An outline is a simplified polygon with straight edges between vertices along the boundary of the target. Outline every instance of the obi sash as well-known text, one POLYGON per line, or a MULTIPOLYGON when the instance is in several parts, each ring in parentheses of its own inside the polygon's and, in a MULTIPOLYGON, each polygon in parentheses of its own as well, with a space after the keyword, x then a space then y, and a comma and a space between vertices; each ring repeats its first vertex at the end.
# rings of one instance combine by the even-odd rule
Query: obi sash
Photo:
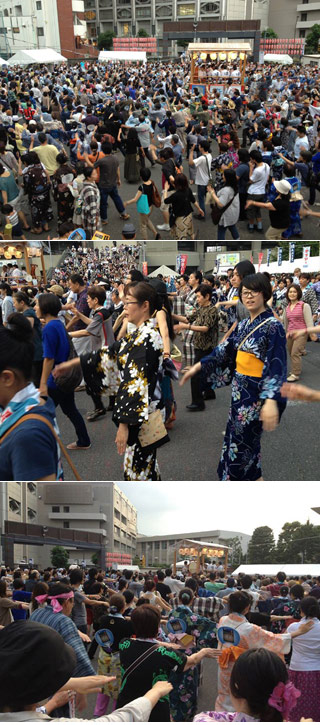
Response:
POLYGON ((262 361, 253 354, 240 350, 238 350, 236 358, 236 368, 237 372, 243 375, 253 377, 262 378, 262 374, 264 365, 264 362, 262 361))
POLYGON ((229 665, 236 661, 243 653, 247 651, 245 648, 238 646, 230 646, 222 650, 219 659, 219 666, 223 669, 227 669, 229 665))

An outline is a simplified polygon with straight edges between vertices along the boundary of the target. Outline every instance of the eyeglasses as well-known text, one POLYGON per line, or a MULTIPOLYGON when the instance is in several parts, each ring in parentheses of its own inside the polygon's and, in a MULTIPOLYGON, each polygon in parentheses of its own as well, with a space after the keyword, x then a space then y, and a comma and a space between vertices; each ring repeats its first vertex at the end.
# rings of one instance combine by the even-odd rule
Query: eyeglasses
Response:
POLYGON ((128 306, 134 304, 138 304, 138 301, 124 301, 124 306, 128 306))
POLYGON ((261 293, 258 291, 244 291, 241 296, 243 297, 241 298, 247 299, 251 297, 254 298, 261 293))

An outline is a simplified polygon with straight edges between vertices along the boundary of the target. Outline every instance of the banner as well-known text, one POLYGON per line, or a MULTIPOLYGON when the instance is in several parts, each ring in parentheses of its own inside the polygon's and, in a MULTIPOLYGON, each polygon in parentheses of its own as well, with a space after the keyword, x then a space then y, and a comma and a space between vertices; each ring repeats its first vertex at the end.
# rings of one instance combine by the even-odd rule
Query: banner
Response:
POLYGON ((181 254, 183 255, 180 255, 181 259, 180 272, 182 275, 184 274, 187 266, 188 255, 184 254, 181 254))
POLYGON ((220 266, 220 260, 217 256, 216 261, 216 273, 218 274, 220 266))
POLYGON ((263 252, 260 252, 258 256, 258 272, 260 272, 261 265, 263 260, 263 252))
POLYGON ((253 255, 251 253, 250 259, 250 261, 253 265, 253 255))
POLYGON ((177 255, 176 260, 176 266, 175 271, 179 273, 180 273, 181 261, 181 255, 177 255))
POLYGON ((278 247, 278 253, 277 260, 278 266, 280 266, 282 265, 282 261, 283 251, 281 247, 278 247))
POLYGON ((148 265, 146 261, 144 263, 143 261, 142 268, 142 273, 144 276, 148 276, 148 265))
POLYGON ((291 242, 289 246, 289 261, 290 263, 294 262, 295 256, 295 243, 293 242, 291 242))
POLYGON ((309 267, 310 253, 311 247, 309 246, 305 246, 307 247, 303 247, 303 268, 307 268, 309 267))
POLYGON ((268 267, 270 263, 271 253, 271 249, 267 249, 267 265, 268 267))

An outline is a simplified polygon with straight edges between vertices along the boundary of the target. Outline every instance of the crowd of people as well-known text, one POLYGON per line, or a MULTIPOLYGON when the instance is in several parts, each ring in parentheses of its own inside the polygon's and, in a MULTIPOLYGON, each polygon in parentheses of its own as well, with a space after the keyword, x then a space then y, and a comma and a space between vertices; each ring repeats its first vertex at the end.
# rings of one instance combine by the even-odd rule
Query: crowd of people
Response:
POLYGON ((224 567, 215 563, 208 564, 196 574, 189 572, 189 562, 185 561, 183 567, 175 574, 171 567, 157 571, 85 569, 73 563, 68 569, 49 567, 43 570, 5 567, 0 571, 0 659, 1 684, 0 699, 0 721, 77 720, 76 713, 88 708, 87 694, 97 692, 95 706, 90 698, 92 717, 106 721, 210 722, 221 721, 283 721, 298 722, 303 718, 319 721, 320 633, 320 578, 307 575, 289 578, 282 570, 274 577, 250 576, 244 573, 234 576, 224 571, 224 567), (212 690, 218 694, 209 711, 199 712, 198 699, 206 657, 215 660, 217 666, 211 666, 212 690))
POLYGON ((262 480, 260 447, 262 432, 275 430, 286 407, 286 397, 295 397, 289 384, 299 381, 308 338, 318 343, 320 274, 312 275, 297 268, 293 275, 257 273, 250 260, 243 260, 224 275, 203 274, 199 271, 174 277, 146 277, 138 270, 141 247, 124 244, 100 251, 71 247, 47 286, 35 281, 27 283, 24 270, 10 264, 3 266, 1 288, 2 315, 0 364, 3 383, 0 388, 2 454, 0 468, 3 480, 30 478, 36 480, 58 480, 63 477, 60 452, 57 440, 56 410, 59 406, 75 428, 76 439, 66 445, 70 451, 90 449, 94 437, 93 423, 111 411, 117 430, 115 443, 119 455, 123 456, 124 479, 129 480, 160 480, 157 449, 170 441, 177 414, 175 385, 181 372, 180 386, 191 380, 191 402, 186 407, 187 413, 204 411, 207 401, 214 400, 220 387, 232 383, 231 403, 218 471, 219 480, 262 480), (77 406, 77 393, 84 389, 94 405, 84 419, 77 406), (29 456, 32 437, 37 446, 37 457, 29 456))
POLYGON ((247 63, 243 87, 239 89, 239 69, 236 63, 195 61, 199 77, 204 73, 211 83, 203 94, 201 86, 190 87, 190 55, 183 53, 178 64, 158 60, 124 67, 120 62, 55 65, 52 71, 45 66, 27 68, 2 66, 0 74, 0 199, 7 238, 25 238, 25 234, 48 236, 49 225, 55 217, 60 237, 80 226, 85 230, 87 239, 113 222, 115 212, 124 220, 129 219, 129 207, 141 239, 159 238, 192 239, 201 232, 201 221, 212 214, 212 234, 223 241, 228 231, 234 240, 240 239, 237 222, 247 220, 249 234, 264 234, 261 207, 269 212, 269 226, 264 235, 271 240, 302 237, 301 219, 305 216, 320 214, 313 210, 319 186, 319 70, 310 66, 293 65, 288 68, 278 65, 247 63), (122 184, 136 186, 132 198, 121 198, 122 184), (161 189, 152 178, 152 168, 161 166, 161 189), (213 86, 222 80, 225 84, 224 96, 213 86), (108 205, 110 198, 113 202, 110 216, 108 205), (199 222, 198 228, 193 227, 195 217, 199 222))

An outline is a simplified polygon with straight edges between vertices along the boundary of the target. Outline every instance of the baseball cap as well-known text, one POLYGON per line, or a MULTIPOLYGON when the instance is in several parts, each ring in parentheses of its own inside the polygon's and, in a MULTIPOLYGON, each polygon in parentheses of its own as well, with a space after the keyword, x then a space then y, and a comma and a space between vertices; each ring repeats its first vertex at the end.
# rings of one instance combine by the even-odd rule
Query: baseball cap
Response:
POLYGON ((48 291, 60 297, 61 297, 64 295, 64 291, 62 287, 63 286, 57 285, 59 284, 55 284, 53 285, 48 290, 48 291))

